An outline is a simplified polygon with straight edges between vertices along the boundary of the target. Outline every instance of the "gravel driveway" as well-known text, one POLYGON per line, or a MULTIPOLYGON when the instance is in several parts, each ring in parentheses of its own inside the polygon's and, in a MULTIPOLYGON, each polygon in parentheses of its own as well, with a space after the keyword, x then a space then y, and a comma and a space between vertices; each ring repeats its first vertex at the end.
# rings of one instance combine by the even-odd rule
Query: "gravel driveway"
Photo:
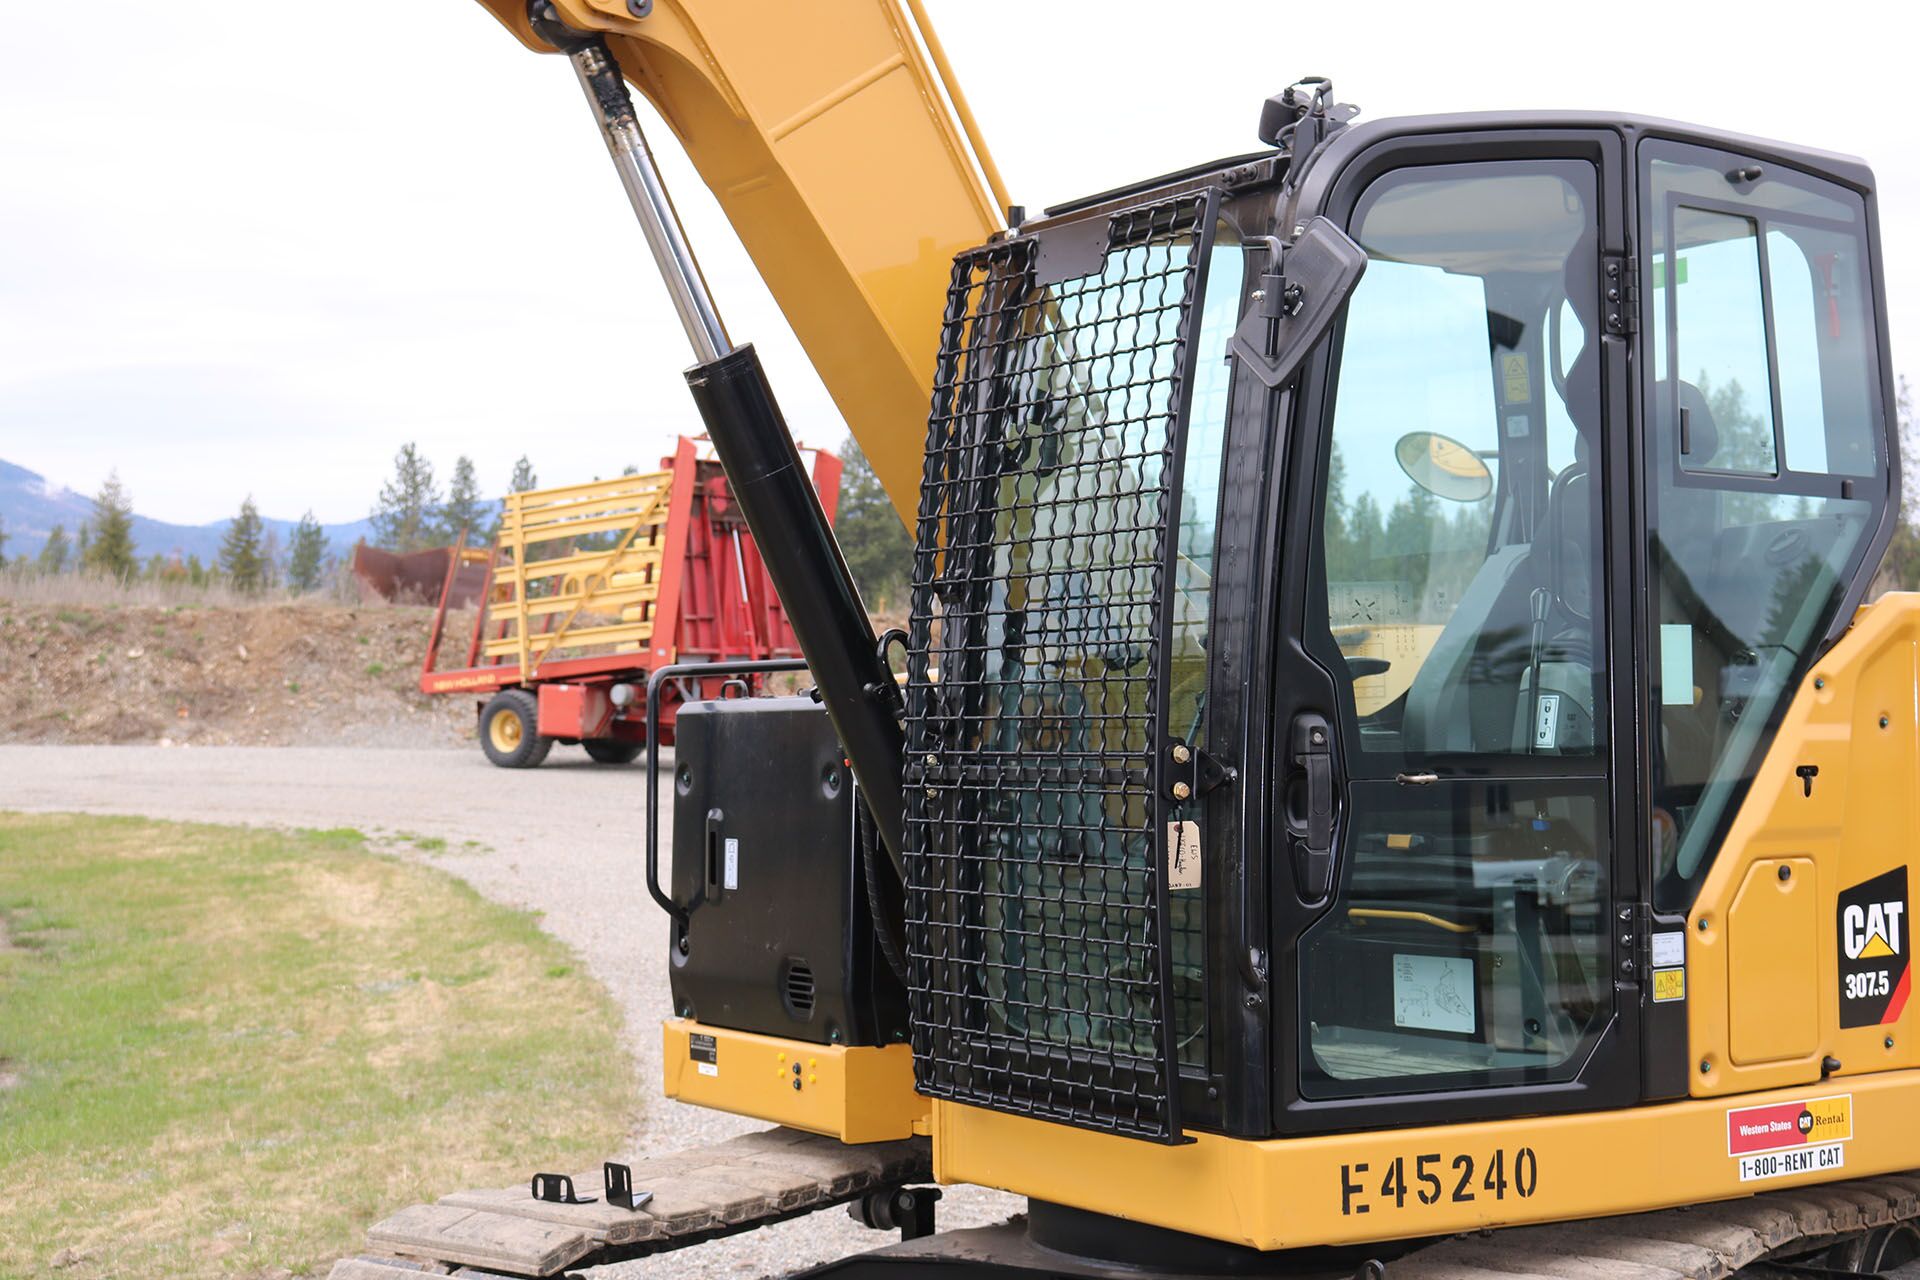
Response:
MULTIPOLYGON (((665 917, 646 895, 643 870, 645 763, 622 769, 592 764, 579 749, 558 748, 541 769, 525 771, 496 770, 475 749, 399 749, 0 745, 0 808, 27 811, 79 811, 218 823, 358 829, 389 849, 458 875, 494 901, 541 912, 544 928, 579 952, 588 968, 611 991, 625 1018, 624 1037, 636 1061, 645 1112, 624 1154, 640 1157, 765 1126, 660 1098, 660 1021, 670 1013, 665 917), (439 838, 446 848, 428 854, 416 849, 406 836, 439 838)), ((838 1209, 691 1250, 599 1271, 600 1276, 746 1277, 783 1272, 885 1243, 889 1237, 857 1227, 838 1209)), ((950 1188, 940 1207, 943 1228, 995 1223, 1023 1206, 1015 1198, 975 1188, 950 1188)), ((663 760, 663 796, 672 770, 663 760)))

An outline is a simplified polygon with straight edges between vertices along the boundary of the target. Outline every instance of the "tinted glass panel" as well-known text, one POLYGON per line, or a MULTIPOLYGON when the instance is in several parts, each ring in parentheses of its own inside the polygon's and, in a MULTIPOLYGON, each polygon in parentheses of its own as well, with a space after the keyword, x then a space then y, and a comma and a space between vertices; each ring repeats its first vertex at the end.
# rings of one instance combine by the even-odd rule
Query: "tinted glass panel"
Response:
MULTIPOLYGON (((1208 274, 1195 341, 1198 349, 1183 455, 1171 621, 1167 733, 1199 747, 1208 745, 1209 628, 1218 525, 1221 470, 1233 367, 1226 348, 1238 324, 1245 255, 1230 227, 1220 226, 1209 253, 1208 274)), ((1204 1067, 1208 1060, 1205 971, 1207 956, 1204 931, 1206 880, 1199 867, 1211 832, 1204 823, 1205 804, 1199 799, 1168 803, 1171 838, 1185 842, 1168 856, 1178 873, 1170 878, 1170 932, 1173 984, 1172 1001, 1178 1057, 1183 1066, 1204 1067)))
POLYGON ((1872 312, 1867 292, 1863 207, 1851 194, 1778 166, 1757 182, 1729 182, 1746 161, 1673 144, 1647 144, 1646 154, 1654 375, 1649 463, 1649 570, 1655 719, 1653 840, 1656 906, 1677 912, 1688 908, 1791 692, 1804 677, 1878 517, 1885 485, 1862 485, 1845 497, 1829 474, 1868 476, 1879 472, 1883 433, 1872 312))
POLYGON ((1605 741, 1596 690, 1602 674, 1596 600, 1599 513, 1591 464, 1600 415, 1596 349, 1597 259, 1589 231, 1593 170, 1575 162, 1544 162, 1499 168, 1458 166, 1406 170, 1383 178, 1364 197, 1353 234, 1372 258, 1346 318, 1321 519, 1328 623, 1349 673, 1360 753, 1379 756, 1595 754, 1605 741))
MULTIPOLYGON (((1761 264, 1756 225, 1751 219, 1681 207, 1676 210, 1675 225, 1680 247, 1675 264, 1678 366, 1710 402, 1719 404, 1715 431, 1687 429, 1682 446, 1681 462, 1687 467, 1772 476, 1777 470, 1765 314, 1762 301, 1761 264)), ((1656 287, 1666 287, 1664 263, 1655 267, 1656 287)), ((1680 407, 1692 427, 1690 409, 1680 407)))
POLYGON ((1612 1005, 1607 934, 1605 785, 1595 780, 1584 783, 1462 784, 1449 788, 1440 807, 1425 790, 1380 783, 1355 786, 1351 879, 1334 912, 1310 931, 1306 946, 1309 1063, 1303 1066, 1302 1090, 1312 1096, 1565 1077, 1612 1005))

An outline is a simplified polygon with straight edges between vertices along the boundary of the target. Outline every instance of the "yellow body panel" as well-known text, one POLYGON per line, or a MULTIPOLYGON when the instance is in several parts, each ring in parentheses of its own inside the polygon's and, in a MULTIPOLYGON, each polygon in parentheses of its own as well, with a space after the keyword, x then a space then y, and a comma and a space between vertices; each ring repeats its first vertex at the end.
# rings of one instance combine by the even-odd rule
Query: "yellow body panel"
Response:
MULTIPOLYGON (((1824 1058, 1836 1058, 1843 1078, 1916 1065, 1913 1001, 1908 1000, 1892 1024, 1841 1028, 1838 899, 1843 890, 1905 866, 1911 885, 1920 874, 1920 723, 1916 717, 1916 690, 1920 690, 1920 594, 1894 593, 1857 612, 1852 626, 1798 690, 1711 867, 1688 922, 1689 1036, 1694 1056, 1693 1091, 1698 1096, 1722 1095, 1819 1080, 1824 1058), (1809 898, 1789 918, 1772 909, 1750 914, 1748 893, 1788 859, 1809 898), (1797 769, 1815 767, 1811 792, 1797 769)), ((1920 1133, 1920 1111, 1908 1120, 1908 1133, 1920 1133)))
POLYGON ((881 1047, 821 1045, 711 1027, 676 1017, 663 1023, 666 1096, 688 1103, 831 1136, 850 1144, 902 1139, 924 1131, 930 1102, 915 1093, 911 1052, 906 1044, 881 1047), (693 1050, 694 1036, 711 1037, 697 1058, 693 1050))
POLYGON ((1718 1200, 1840 1177, 1862 1177, 1908 1169, 1920 1162, 1913 1138, 1920 1120, 1920 1072, 1905 1071, 1739 1099, 1697 1099, 1627 1110, 1252 1142, 1201 1134, 1186 1145, 1165 1146, 937 1101, 932 1114, 937 1179, 984 1184, 1096 1212, 1268 1250, 1396 1239, 1495 1226, 1611 1215, 1718 1200), (1742 1182, 1740 1157, 1729 1154, 1729 1111, 1764 1105, 1816 1103, 1815 1115, 1844 1118, 1846 1128, 1821 1129, 1820 1139, 1841 1133, 1842 1165, 1742 1182))
POLYGON ((1804 1059, 1818 1048, 1820 1036, 1818 1017, 1817 911, 1814 864, 1806 858, 1759 861, 1752 865, 1726 916, 1730 953, 1728 1004, 1730 1061, 1741 1066, 1804 1059))
MULTIPOLYGON (((954 254, 983 242, 1002 225, 1004 198, 989 193, 990 156, 954 119, 966 109, 956 87, 928 65, 909 14, 897 0, 820 0, 806 4, 771 4, 758 0, 657 0, 648 18, 632 19, 623 0, 554 0, 562 19, 575 29, 604 31, 628 79, 659 109, 721 205, 905 521, 914 520, 939 329, 954 254)), ((481 0, 532 49, 543 47, 528 29, 523 0, 481 0)))

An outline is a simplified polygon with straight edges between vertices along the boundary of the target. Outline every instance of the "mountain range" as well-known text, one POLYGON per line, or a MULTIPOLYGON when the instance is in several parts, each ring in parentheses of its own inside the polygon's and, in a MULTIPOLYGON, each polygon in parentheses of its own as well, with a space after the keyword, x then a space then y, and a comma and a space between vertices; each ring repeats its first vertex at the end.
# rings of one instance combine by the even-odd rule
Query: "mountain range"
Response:
MULTIPOLYGON (((55 523, 63 526, 70 540, 93 513, 92 498, 51 483, 31 470, 0 459, 0 530, 5 533, 4 555, 10 559, 19 555, 36 556, 55 523)), ((157 520, 135 513, 132 529, 137 555, 143 560, 153 555, 197 557, 204 563, 213 564, 228 523, 225 519, 193 526, 157 520)), ((332 553, 343 556, 357 540, 370 536, 370 520, 323 525, 332 553)), ((263 526, 277 535, 280 546, 287 546, 297 521, 263 516, 263 526)))

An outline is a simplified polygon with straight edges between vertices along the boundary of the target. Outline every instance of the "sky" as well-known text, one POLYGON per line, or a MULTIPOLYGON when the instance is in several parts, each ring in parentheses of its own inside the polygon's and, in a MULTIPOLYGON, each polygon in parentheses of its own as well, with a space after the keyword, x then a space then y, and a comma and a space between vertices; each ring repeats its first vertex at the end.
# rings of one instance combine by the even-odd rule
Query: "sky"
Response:
MULTIPOLYGON (((566 62, 528 53, 471 0, 406 0, 381 8, 213 4, 82 6, 0 3, 0 457, 87 493, 116 468, 142 514, 185 523, 225 518, 251 493, 266 514, 345 522, 365 515, 400 443, 414 440, 445 476, 460 453, 474 457, 484 491, 499 492, 522 453, 549 485, 655 464, 676 433, 699 429, 680 374, 691 358, 566 62)), ((927 0, 1015 201, 1030 209, 1220 155, 1252 149, 1261 100, 1304 74, 1326 74, 1366 118, 1450 110, 1580 108, 1674 117, 1864 155, 1879 174, 1895 368, 1919 370, 1920 169, 1913 152, 1910 51, 1897 39, 1858 40, 1879 21, 1866 6, 1612 4, 1602 28, 1591 5, 1533 5, 1506 11, 1418 3, 1302 7, 1193 0, 1175 13, 1162 4, 927 0)), ((648 129, 730 332, 760 347, 791 424, 805 443, 836 445, 845 428, 716 206, 657 121, 648 129)))

